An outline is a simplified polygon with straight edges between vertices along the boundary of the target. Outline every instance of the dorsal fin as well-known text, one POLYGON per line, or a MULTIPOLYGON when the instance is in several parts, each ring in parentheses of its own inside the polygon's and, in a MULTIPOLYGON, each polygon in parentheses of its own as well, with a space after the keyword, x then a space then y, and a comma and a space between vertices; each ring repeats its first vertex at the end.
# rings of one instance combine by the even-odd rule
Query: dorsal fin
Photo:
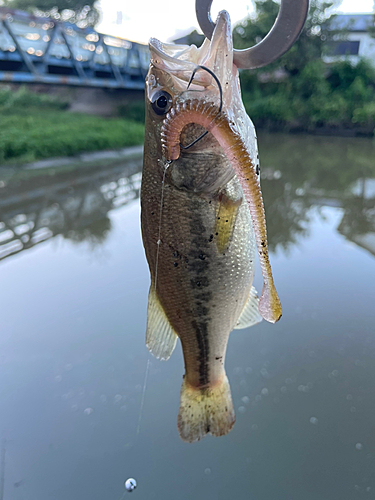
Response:
POLYGON ((235 327, 235 329, 241 329, 249 327, 254 325, 262 321, 262 317, 259 313, 259 298, 256 289, 252 286, 247 302, 246 302, 241 314, 235 327))
POLYGON ((177 335, 171 326, 165 313, 161 305, 153 285, 151 285, 149 293, 148 303, 147 318, 146 345, 149 350, 157 359, 164 360, 168 360, 174 350, 177 340, 177 335))

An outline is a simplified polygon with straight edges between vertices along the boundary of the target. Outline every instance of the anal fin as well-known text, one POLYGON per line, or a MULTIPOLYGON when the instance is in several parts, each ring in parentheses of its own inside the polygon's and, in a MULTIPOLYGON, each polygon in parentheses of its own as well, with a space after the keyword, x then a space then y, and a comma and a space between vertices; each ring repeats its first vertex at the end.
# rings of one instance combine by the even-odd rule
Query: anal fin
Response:
POLYGON ((235 327, 235 329, 241 329, 249 327, 254 325, 262 321, 262 317, 259 313, 259 298, 256 289, 252 286, 248 299, 243 309, 235 327))
POLYGON ((168 360, 174 350, 177 340, 177 335, 171 326, 158 298, 157 294, 152 285, 151 285, 149 293, 148 303, 147 318, 146 341, 146 345, 149 350, 157 359, 164 360, 168 360))

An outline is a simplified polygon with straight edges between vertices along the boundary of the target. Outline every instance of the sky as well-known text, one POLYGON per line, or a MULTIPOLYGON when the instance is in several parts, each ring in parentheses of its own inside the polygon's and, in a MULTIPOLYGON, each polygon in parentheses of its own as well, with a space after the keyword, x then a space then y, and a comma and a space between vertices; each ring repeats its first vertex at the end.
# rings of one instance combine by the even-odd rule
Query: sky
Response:
MULTIPOLYGON (((101 20, 97 27, 98 31, 138 42, 147 43, 150 37, 154 37, 165 42, 184 35, 196 29, 201 33, 195 15, 195 0, 172 1, 168 0, 99 0, 99 8, 101 12, 101 20)), ((228 10, 233 23, 239 21, 254 11, 252 1, 246 0, 214 0, 211 13, 214 20, 218 12, 224 9, 228 10)), ((351 13, 372 12, 374 5, 374 0, 342 0, 338 11, 344 13, 351 13)))

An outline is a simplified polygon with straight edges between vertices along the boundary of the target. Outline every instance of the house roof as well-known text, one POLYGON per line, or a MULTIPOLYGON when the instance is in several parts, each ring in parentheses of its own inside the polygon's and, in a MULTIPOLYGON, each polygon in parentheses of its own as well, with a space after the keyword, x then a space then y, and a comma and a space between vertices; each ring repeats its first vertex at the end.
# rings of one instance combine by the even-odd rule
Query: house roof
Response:
POLYGON ((340 14, 335 16, 332 20, 330 28, 332 30, 347 30, 353 32, 366 32, 371 27, 375 26, 374 20, 374 16, 371 14, 340 14))

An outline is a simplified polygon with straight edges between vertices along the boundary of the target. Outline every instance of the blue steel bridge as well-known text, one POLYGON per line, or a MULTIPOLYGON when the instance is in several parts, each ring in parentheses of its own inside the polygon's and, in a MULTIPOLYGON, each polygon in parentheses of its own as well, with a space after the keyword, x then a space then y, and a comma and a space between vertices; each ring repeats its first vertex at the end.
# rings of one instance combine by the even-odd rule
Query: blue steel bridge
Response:
POLYGON ((145 76, 149 65, 149 53, 147 45, 137 43, 120 38, 101 34, 90 28, 81 29, 72 24, 59 22, 46 18, 36 17, 21 11, 0 8, 0 82, 57 84, 88 87, 122 89, 143 89, 145 76))

